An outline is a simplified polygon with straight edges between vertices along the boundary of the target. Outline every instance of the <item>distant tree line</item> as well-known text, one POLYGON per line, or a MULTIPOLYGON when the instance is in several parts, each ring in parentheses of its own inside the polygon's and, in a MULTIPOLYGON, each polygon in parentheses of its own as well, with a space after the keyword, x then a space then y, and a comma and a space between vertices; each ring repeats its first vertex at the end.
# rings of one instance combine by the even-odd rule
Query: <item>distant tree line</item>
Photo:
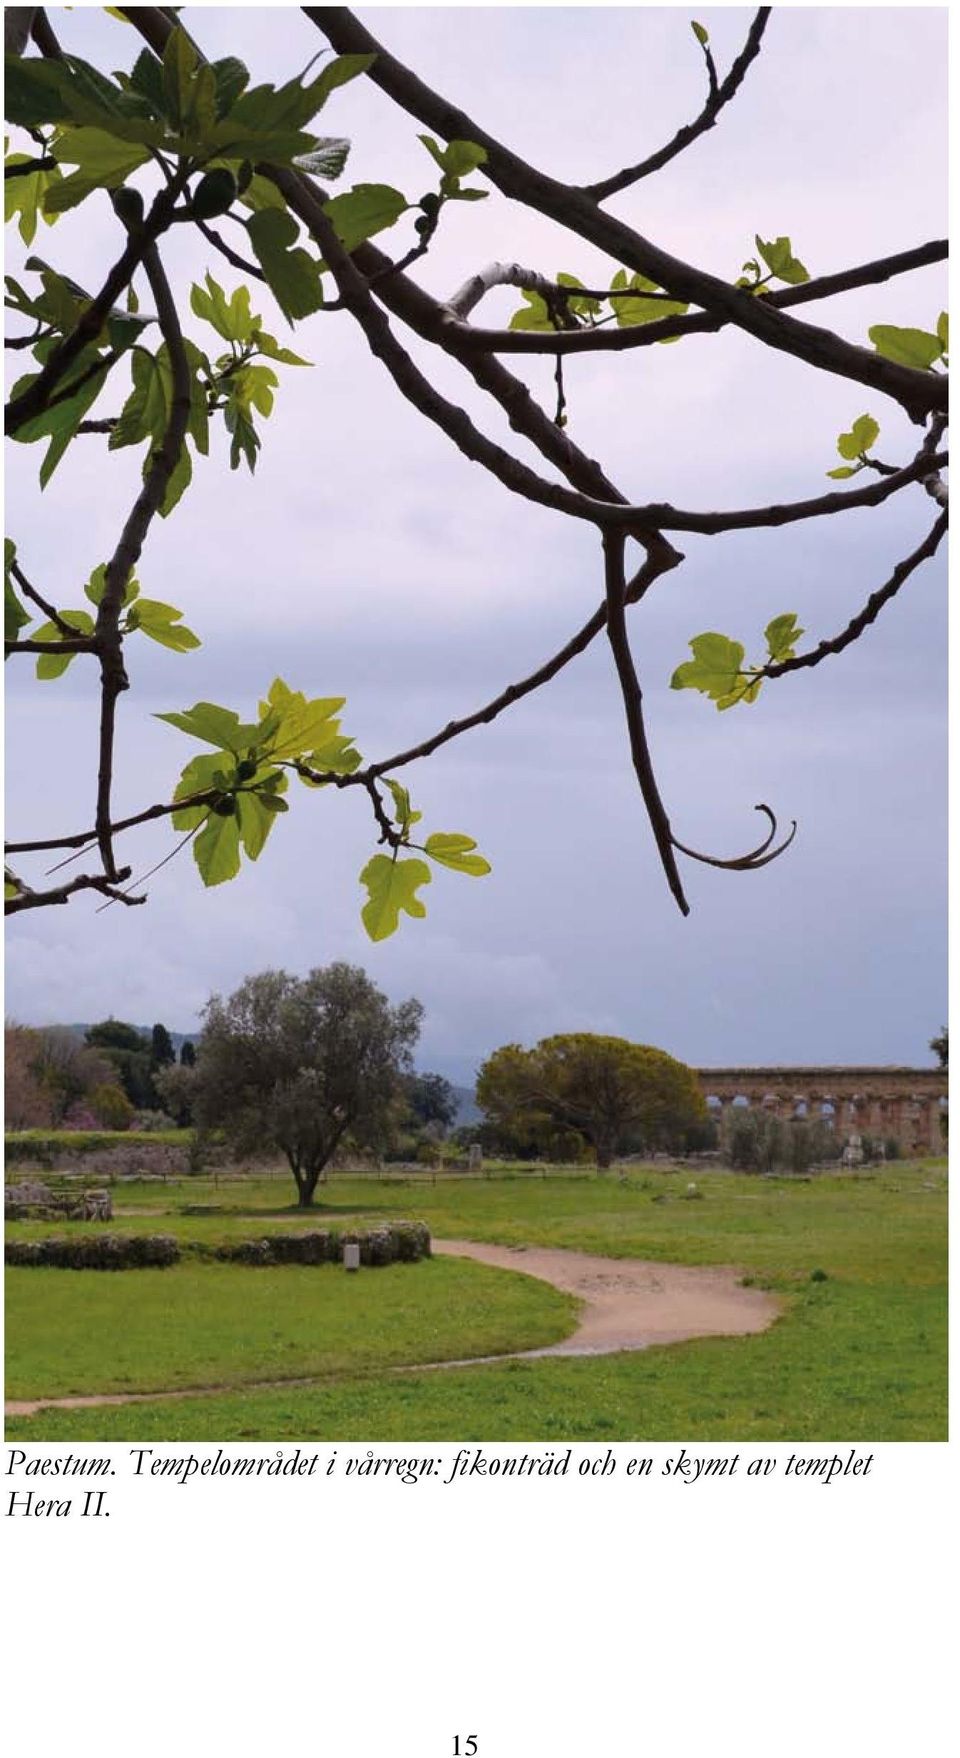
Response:
MULTIPOLYGON (((162 1111, 161 1074, 176 1063, 176 1054, 168 1028, 158 1022, 147 1035, 128 1023, 111 1018, 90 1026, 83 1037, 66 1026, 28 1027, 9 1024, 5 1030, 5 1116, 7 1129, 62 1127, 126 1130, 134 1125, 171 1121, 162 1111)), ((181 1064, 188 1066, 195 1060, 195 1048, 188 1039, 181 1047, 181 1064)))

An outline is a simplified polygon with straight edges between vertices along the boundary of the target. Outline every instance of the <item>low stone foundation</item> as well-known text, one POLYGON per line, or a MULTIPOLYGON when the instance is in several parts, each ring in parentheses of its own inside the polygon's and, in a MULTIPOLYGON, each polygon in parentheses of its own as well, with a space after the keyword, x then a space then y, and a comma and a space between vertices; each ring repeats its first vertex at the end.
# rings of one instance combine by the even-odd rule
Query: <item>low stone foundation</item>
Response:
POLYGON ((106 1189, 58 1190, 52 1191, 43 1183, 25 1181, 18 1185, 5 1186, 5 1220, 54 1220, 109 1221, 113 1214, 111 1193, 106 1189))
POLYGON ((361 1266, 373 1267, 420 1260, 431 1256, 430 1230, 420 1222, 396 1222, 363 1231, 305 1230, 206 1245, 203 1241, 180 1241, 170 1235, 132 1235, 104 1234, 68 1237, 58 1236, 41 1240, 8 1240, 5 1245, 5 1262, 11 1266, 106 1270, 164 1267, 187 1258, 270 1267, 292 1264, 311 1265, 342 1263, 344 1245, 354 1243, 359 1246, 361 1266))

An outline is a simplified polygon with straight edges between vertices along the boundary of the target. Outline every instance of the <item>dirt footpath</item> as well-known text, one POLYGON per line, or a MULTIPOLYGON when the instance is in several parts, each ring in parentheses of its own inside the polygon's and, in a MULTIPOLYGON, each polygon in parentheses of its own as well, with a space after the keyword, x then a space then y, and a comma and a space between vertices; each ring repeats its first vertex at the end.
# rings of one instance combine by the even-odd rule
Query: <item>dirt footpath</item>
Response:
POLYGON ((637 1260, 614 1259, 568 1250, 533 1247, 511 1247, 433 1238, 433 1254, 467 1256, 494 1267, 529 1274, 581 1299, 584 1303, 577 1329, 570 1337, 552 1346, 524 1353, 541 1356, 613 1353, 714 1335, 744 1335, 768 1329, 781 1310, 779 1301, 767 1292, 741 1286, 738 1272, 728 1267, 691 1267, 637 1260))
MULTIPOLYGON (((491 1245, 468 1241, 432 1239, 434 1255, 466 1256, 494 1267, 530 1275, 578 1297, 583 1303, 578 1326, 568 1339, 540 1349, 394 1368, 387 1371, 405 1373, 532 1357, 606 1354, 714 1335, 733 1336, 762 1332, 779 1316, 780 1304, 773 1295, 740 1285, 737 1271, 724 1267, 693 1267, 603 1257, 569 1250, 491 1245)), ((245 1386, 216 1385, 154 1392, 80 1395, 33 1400, 7 1400, 5 1410, 7 1415, 31 1415, 48 1408, 77 1408, 156 1401, 280 1387, 306 1386, 319 1383, 317 1377, 248 1382, 245 1386)))

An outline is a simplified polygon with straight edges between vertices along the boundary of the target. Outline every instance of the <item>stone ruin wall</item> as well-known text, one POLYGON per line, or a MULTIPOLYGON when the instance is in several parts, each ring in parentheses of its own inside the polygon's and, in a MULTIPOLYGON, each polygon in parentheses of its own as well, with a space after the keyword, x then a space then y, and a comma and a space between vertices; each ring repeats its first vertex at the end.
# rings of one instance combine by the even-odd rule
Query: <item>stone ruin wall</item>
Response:
POLYGON ((821 1120, 833 1126, 845 1139, 854 1134, 897 1139, 905 1156, 939 1154, 945 1151, 940 1119, 948 1088, 947 1071, 901 1067, 771 1067, 699 1069, 698 1079, 704 1098, 718 1100, 721 1123, 726 1118, 735 1099, 745 1099, 750 1107, 759 1106, 786 1122, 804 1114, 800 1108, 805 1105, 807 1120, 821 1120))

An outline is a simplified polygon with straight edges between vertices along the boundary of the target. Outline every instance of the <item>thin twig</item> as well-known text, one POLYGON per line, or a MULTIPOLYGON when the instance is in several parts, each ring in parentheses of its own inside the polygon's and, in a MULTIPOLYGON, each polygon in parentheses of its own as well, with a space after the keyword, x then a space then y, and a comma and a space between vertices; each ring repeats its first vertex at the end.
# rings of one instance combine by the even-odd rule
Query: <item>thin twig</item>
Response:
POLYGON ((77 632, 27 579, 18 562, 14 560, 10 566, 10 573, 24 594, 35 603, 66 638, 73 639, 77 632))
MULTIPOLYGON (((83 890, 95 890, 113 900, 132 906, 144 903, 147 899, 143 896, 136 897, 117 889, 115 883, 100 875, 80 875, 62 886, 43 892, 26 889, 13 898, 5 900, 5 915, 13 915, 31 909, 66 903, 73 894, 83 890)), ((125 867, 115 874, 115 881, 129 877, 130 869, 125 867)))
POLYGON ((714 126, 719 112, 736 94, 750 65, 759 53, 771 8, 763 7, 756 13, 743 48, 722 83, 718 84, 715 68, 707 45, 702 45, 707 61, 709 89, 706 103, 694 122, 681 128, 671 141, 640 163, 589 186, 588 192, 596 201, 600 201, 634 184, 667 164, 695 140, 714 126))
POLYGON ((485 148, 484 174, 503 194, 560 223, 629 268, 640 272, 680 301, 701 306, 709 315, 727 320, 772 348, 789 354, 822 371, 869 386, 896 399, 915 422, 923 421, 932 410, 946 409, 948 389, 944 376, 905 366, 850 343, 833 332, 799 320, 667 252, 601 207, 588 191, 569 186, 547 176, 507 148, 464 111, 454 106, 403 65, 344 7, 304 7, 304 14, 322 31, 338 53, 369 53, 375 57, 365 75, 399 106, 448 140, 470 140, 485 148))
POLYGON ((261 268, 233 250, 219 235, 214 229, 195 215, 191 215, 193 222, 211 245, 235 267, 241 271, 265 283, 267 279, 261 268))
POLYGON ((912 553, 895 567, 889 579, 868 598, 862 609, 838 635, 822 641, 810 652, 757 668, 752 677, 776 678, 790 672, 815 666, 828 657, 841 652, 856 641, 868 626, 875 621, 883 608, 899 591, 914 571, 926 560, 934 555, 946 533, 949 515, 943 511, 925 539, 912 553))

